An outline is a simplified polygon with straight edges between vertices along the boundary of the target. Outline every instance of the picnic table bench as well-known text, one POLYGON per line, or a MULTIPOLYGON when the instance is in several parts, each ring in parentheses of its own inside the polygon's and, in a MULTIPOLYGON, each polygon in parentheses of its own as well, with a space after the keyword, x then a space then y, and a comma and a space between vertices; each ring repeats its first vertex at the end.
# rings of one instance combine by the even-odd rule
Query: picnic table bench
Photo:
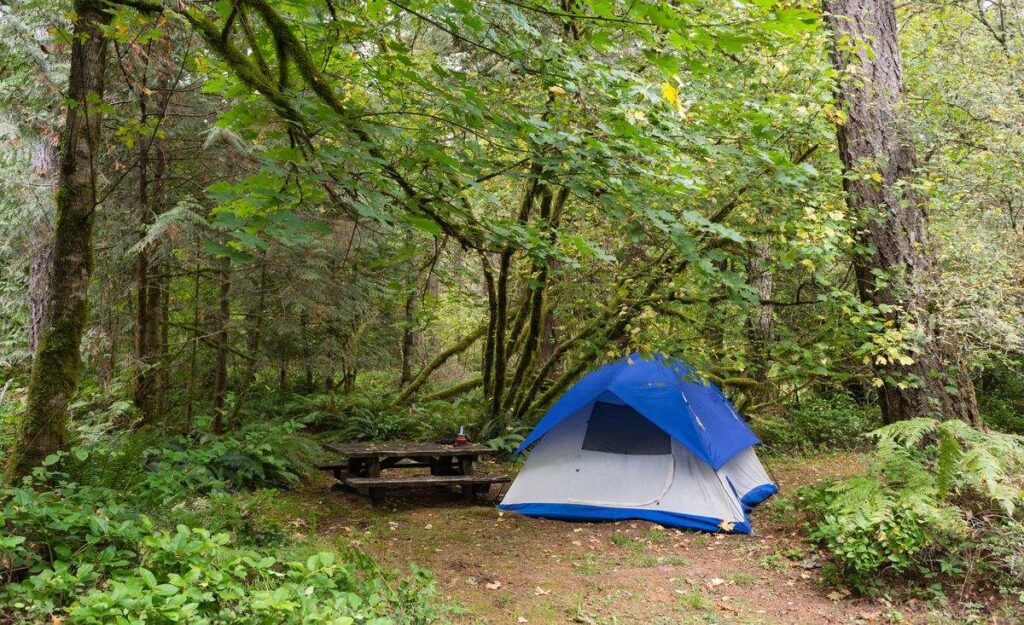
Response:
POLYGON ((344 486, 368 493, 374 504, 382 503, 385 490, 392 489, 436 486, 441 487, 458 486, 466 499, 473 499, 475 495, 486 493, 492 483, 506 483, 512 480, 507 474, 474 474, 474 464, 479 457, 496 454, 495 450, 479 444, 455 445, 432 443, 326 443, 325 448, 342 456, 344 460, 320 465, 321 469, 330 471, 344 486), (430 468, 430 475, 380 475, 384 469, 430 468))

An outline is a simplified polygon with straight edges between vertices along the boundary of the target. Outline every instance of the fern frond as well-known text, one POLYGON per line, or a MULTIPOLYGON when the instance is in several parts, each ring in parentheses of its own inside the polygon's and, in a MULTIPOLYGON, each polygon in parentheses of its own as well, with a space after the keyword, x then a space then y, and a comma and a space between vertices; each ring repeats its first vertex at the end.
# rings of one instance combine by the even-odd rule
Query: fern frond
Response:
POLYGON ((898 446, 908 448, 915 447, 923 440, 925 436, 935 431, 940 423, 937 419, 918 418, 895 422, 870 432, 869 436, 875 438, 880 446, 898 446))

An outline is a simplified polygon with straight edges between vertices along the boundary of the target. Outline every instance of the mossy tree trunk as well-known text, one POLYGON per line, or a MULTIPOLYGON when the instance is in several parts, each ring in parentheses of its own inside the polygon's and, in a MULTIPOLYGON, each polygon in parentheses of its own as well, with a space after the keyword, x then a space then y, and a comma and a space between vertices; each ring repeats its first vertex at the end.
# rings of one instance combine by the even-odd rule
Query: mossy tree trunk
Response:
POLYGON ((876 374, 882 382, 878 397, 885 422, 928 416, 963 419, 974 424, 979 420, 973 385, 961 369, 955 339, 943 335, 929 299, 937 282, 938 265, 930 236, 927 216, 928 198, 914 189, 917 161, 908 116, 893 0, 824 0, 825 16, 834 34, 832 60, 840 74, 837 97, 847 117, 838 127, 838 145, 845 172, 844 183, 849 211, 860 224, 858 257, 854 261, 861 299, 877 306, 893 327, 917 338, 917 351, 901 363, 880 356, 875 359, 876 374))
POLYGON ((7 477, 12 481, 26 475, 47 456, 66 447, 68 440, 68 404, 77 387, 81 369, 80 347, 88 316, 88 289, 93 268, 92 241, 96 201, 96 185, 107 45, 102 29, 111 17, 98 0, 75 0, 75 19, 67 99, 68 107, 61 143, 56 203, 57 214, 44 318, 32 366, 27 408, 8 460, 7 477))

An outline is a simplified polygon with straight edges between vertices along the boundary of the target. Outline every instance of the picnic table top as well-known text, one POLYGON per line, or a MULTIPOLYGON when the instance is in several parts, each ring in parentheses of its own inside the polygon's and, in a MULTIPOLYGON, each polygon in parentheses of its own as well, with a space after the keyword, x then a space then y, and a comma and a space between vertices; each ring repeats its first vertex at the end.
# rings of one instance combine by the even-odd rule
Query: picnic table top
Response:
POLYGON ((391 443, 355 442, 357 443, 325 443, 326 448, 351 458, 380 458, 397 457, 401 458, 421 456, 463 456, 492 455, 497 453, 495 449, 479 444, 455 445, 432 443, 391 443))

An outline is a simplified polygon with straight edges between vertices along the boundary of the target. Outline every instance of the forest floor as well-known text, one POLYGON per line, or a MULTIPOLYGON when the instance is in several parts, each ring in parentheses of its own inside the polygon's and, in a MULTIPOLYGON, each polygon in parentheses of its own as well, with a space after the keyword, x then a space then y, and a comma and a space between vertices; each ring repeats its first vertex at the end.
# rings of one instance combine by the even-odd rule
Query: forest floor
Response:
MULTIPOLYGON (((768 463, 783 492, 753 512, 754 535, 713 535, 667 529, 646 522, 572 523, 535 519, 499 511, 489 502, 470 506, 452 494, 441 492, 390 493, 387 505, 375 509, 361 496, 332 489, 329 477, 289 494, 283 504, 319 542, 339 547, 354 546, 377 558, 386 567, 407 571, 410 562, 432 571, 452 621, 459 624, 578 623, 589 625, 648 623, 656 625, 731 623, 750 625, 819 625, 837 623, 883 624, 890 623, 950 624, 967 622, 967 616, 949 617, 941 607, 912 599, 893 604, 883 600, 855 598, 825 582, 816 550, 799 535, 799 517, 787 501, 793 488, 862 469, 864 459, 855 453, 796 459, 770 459, 768 463)), ((982 623, 1008 622, 983 617, 982 623)))

